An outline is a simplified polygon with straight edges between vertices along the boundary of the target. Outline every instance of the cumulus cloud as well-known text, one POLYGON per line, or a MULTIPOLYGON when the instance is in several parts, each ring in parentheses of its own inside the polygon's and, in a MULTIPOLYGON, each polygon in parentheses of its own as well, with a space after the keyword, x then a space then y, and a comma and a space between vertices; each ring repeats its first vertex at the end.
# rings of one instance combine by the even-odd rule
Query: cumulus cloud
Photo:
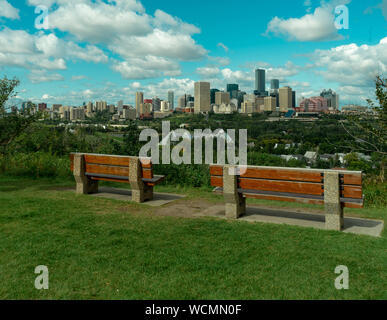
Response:
POLYGON ((176 76, 181 74, 181 72, 179 64, 171 60, 159 57, 151 56, 147 56, 143 58, 129 58, 129 61, 117 61, 113 64, 112 69, 120 73, 124 79, 140 79, 157 78, 163 76, 176 76))
POLYGON ((36 35, 32 35, 23 30, 12 30, 5 27, 0 33, 0 66, 12 66, 30 69, 40 68, 46 70, 62 70, 66 69, 66 59, 71 58, 71 59, 98 62, 107 62, 108 58, 100 49, 91 45, 87 45, 84 49, 72 41, 66 42, 58 38, 53 34, 48 34, 40 33, 36 35))
MULTIPOLYGON (((201 33, 199 28, 161 10, 156 10, 153 16, 146 13, 145 9, 139 0, 108 0, 107 2, 99 0, 94 1, 88 0, 44 0, 49 7, 55 3, 50 12, 50 28, 53 30, 57 29, 70 35, 82 42, 102 46, 117 56, 112 62, 111 68, 120 73, 125 79, 142 79, 163 76, 178 76, 181 72, 178 63, 182 61, 194 61, 199 60, 207 55, 207 51, 192 38, 192 34, 201 33)), ((89 52, 82 54, 79 50, 75 50, 78 58, 85 60, 86 54, 92 57, 101 57, 101 52, 97 52, 97 46, 86 48, 89 52)), ((29 5, 37 5, 40 0, 28 0, 29 5)))
POLYGON ((4 17, 10 19, 20 19, 19 13, 19 9, 18 9, 14 7, 6 0, 0 0, 0 17, 4 17))
POLYGON ((343 86, 354 86, 373 87, 376 75, 387 73, 387 36, 374 46, 364 45, 350 44, 336 47, 329 50, 316 50, 311 57, 316 68, 318 68, 317 73, 323 76, 328 82, 337 82, 343 86))
POLYGON ((60 81, 64 80, 64 77, 61 75, 57 73, 47 73, 46 71, 40 70, 32 70, 30 74, 29 73, 29 78, 32 83, 52 82, 53 81, 60 81))
POLYGON ((223 48, 224 49, 226 53, 230 50, 229 49, 226 45, 222 43, 218 43, 218 45, 216 46, 223 48))
MULTIPOLYGON (((266 32, 266 35, 273 34, 277 36, 284 37, 290 40, 301 41, 317 41, 338 40, 343 38, 338 32, 335 25, 334 7, 339 4, 344 5, 351 1, 349 0, 344 0, 339 3, 336 1, 332 1, 328 3, 324 3, 321 7, 316 8, 313 13, 308 13, 300 18, 292 18, 286 19, 275 17, 269 22, 266 32)), ((306 3, 306 5, 310 5, 310 3, 306 3)))

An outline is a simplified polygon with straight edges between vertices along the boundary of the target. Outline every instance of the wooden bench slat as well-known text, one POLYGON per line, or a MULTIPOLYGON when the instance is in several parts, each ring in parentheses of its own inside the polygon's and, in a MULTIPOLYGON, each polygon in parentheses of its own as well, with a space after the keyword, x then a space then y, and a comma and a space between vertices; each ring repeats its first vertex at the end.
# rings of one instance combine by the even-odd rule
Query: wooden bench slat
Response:
POLYGON ((149 169, 143 169, 142 172, 142 177, 146 179, 152 179, 153 177, 153 171, 149 169))
POLYGON ((104 165, 92 164, 86 163, 86 173, 91 174, 105 174, 119 176, 128 177, 129 175, 129 167, 125 167, 111 166, 104 165))
POLYGON ((245 173, 242 174, 241 177, 246 178, 254 178, 276 180, 298 181, 301 182, 312 182, 321 183, 323 180, 323 176, 318 172, 307 172, 291 170, 285 170, 265 169, 247 168, 245 173))
MULTIPOLYGON (((281 180, 291 181, 314 182, 323 182, 323 178, 324 170, 308 169, 299 169, 301 170, 294 169, 266 167, 247 167, 246 172, 241 175, 242 178, 256 178, 260 179, 281 180)), ((340 172, 342 184, 349 185, 355 185, 362 186, 362 173, 347 173, 344 171, 340 172)), ((223 167, 219 165, 210 165, 210 176, 223 176, 223 167)))
MULTIPOLYGON (((282 201, 289 202, 306 203, 320 205, 324 204, 324 196, 294 194, 285 192, 276 192, 266 191, 250 190, 238 189, 246 198, 250 198, 266 200, 282 201)), ((343 196, 340 200, 343 207, 354 208, 363 208, 364 204, 362 199, 344 198, 343 196)), ((214 190, 215 193, 220 194, 223 192, 223 188, 217 186, 214 190)))
POLYGON ((345 174, 344 172, 342 180, 341 178, 340 180, 341 180, 343 184, 348 185, 355 185, 362 186, 362 175, 360 174, 345 174))
POLYGON ((129 166, 130 158, 128 157, 107 156, 105 155, 93 155, 85 154, 84 157, 85 157, 85 161, 86 163, 95 164, 109 165, 120 166, 124 166, 128 167, 129 166))
POLYGON ((259 190, 270 191, 285 192, 302 194, 313 195, 323 195, 323 188, 321 183, 297 182, 293 181, 271 180, 262 180, 254 179, 240 178, 238 184, 240 188, 244 189, 259 190))
POLYGON ((348 198, 362 199, 363 197, 362 187, 361 186, 345 185, 340 187, 342 188, 340 195, 343 197, 348 198))

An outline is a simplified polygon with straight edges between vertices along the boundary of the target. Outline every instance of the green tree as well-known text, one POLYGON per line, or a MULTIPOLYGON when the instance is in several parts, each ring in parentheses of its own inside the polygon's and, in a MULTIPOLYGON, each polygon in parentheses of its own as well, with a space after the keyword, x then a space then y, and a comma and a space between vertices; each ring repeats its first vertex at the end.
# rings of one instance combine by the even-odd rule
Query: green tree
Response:
POLYGON ((384 182, 385 176, 385 169, 387 153, 387 78, 383 78, 379 76, 375 80, 376 88, 375 94, 376 96, 376 105, 372 100, 368 99, 367 101, 372 112, 359 116, 354 115, 349 117, 348 120, 349 124, 347 125, 342 124, 347 133, 353 139, 352 150, 369 153, 369 154, 374 153, 378 154, 380 158, 380 172, 379 177, 382 183, 384 182))
POLYGON ((39 118, 39 114, 32 115, 30 111, 32 104, 29 104, 29 108, 22 115, 14 112, 10 113, 6 102, 17 95, 15 88, 21 83, 16 78, 12 79, 8 79, 6 76, 0 80, 0 156, 2 161, 1 170, 4 171, 7 162, 6 156, 7 158, 9 147, 12 142, 26 130, 39 118))

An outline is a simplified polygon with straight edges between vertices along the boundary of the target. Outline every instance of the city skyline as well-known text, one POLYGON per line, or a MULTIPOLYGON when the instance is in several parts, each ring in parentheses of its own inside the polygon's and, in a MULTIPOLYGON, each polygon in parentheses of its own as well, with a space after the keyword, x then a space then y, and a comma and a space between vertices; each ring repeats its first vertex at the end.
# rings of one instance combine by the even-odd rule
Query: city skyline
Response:
POLYGON ((194 4, 183 4, 171 0, 158 3, 149 0, 137 1, 132 0, 111 2, 95 1, 31 0, 20 2, 2 0, 0 4, 0 18, 4 24, 0 31, 0 65, 2 73, 10 77, 16 76, 22 81, 18 95, 18 99, 51 104, 78 105, 88 101, 106 100, 109 104, 122 100, 127 104, 135 105, 135 92, 142 91, 148 99, 156 96, 168 101, 168 91, 174 91, 174 106, 182 94, 193 94, 195 81, 211 82, 211 89, 227 90, 226 84, 238 84, 241 91, 254 92, 254 69, 266 69, 266 90, 270 90, 270 80, 280 79, 280 87, 289 86, 297 92, 297 98, 318 96, 322 90, 331 88, 340 95, 340 104, 365 104, 365 98, 371 98, 374 92, 373 77, 377 72, 387 72, 387 59, 386 0, 354 1, 301 1, 290 8, 285 1, 276 0, 270 4, 262 1, 241 1, 238 6, 250 8, 238 14, 214 1, 210 3, 201 0, 194 4), (349 29, 338 30, 334 28, 335 8, 339 5, 346 5, 349 11, 349 29), (36 29, 36 5, 48 5, 49 30, 36 29), (82 18, 82 14, 99 17, 99 21, 89 22, 82 18), (216 22, 215 12, 217 17, 234 22, 221 24, 223 32, 216 22), (257 19, 251 19, 253 12, 257 19))

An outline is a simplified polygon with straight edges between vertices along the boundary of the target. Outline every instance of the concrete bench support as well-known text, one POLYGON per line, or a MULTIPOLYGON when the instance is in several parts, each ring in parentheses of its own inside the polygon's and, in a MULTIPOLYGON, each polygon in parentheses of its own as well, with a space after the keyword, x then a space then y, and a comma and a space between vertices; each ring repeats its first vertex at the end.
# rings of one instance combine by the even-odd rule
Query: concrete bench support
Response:
POLYGON ((324 172, 324 194, 325 216, 325 223, 326 229, 333 230, 341 231, 343 229, 344 225, 343 209, 340 200, 340 178, 338 172, 324 172))
POLYGON ((74 157, 74 172, 73 170, 74 177, 76 181, 76 193, 81 194, 88 194, 97 193, 98 191, 98 181, 96 181, 92 180, 85 175, 86 170, 86 166, 85 162, 84 155, 80 154, 76 154, 74 157))
POLYGON ((139 158, 131 158, 129 165, 129 179, 132 191, 132 201, 139 203, 145 202, 145 201, 153 199, 153 186, 149 186, 145 184, 142 180, 142 170, 141 163, 139 158))
POLYGON ((235 173, 236 168, 232 166, 224 166, 223 171, 223 193, 225 204, 225 213, 227 218, 232 219, 237 219, 246 213, 246 198, 240 193, 238 193, 238 187, 237 183, 238 181, 238 177, 235 173))

